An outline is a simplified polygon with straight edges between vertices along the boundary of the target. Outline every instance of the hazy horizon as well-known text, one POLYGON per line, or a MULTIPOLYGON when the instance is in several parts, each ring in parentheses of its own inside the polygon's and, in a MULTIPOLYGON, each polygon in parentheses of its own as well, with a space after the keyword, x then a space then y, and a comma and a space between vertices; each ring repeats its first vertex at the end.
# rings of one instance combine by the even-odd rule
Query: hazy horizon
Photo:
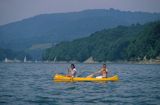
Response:
POLYGON ((160 13, 160 0, 118 0, 95 0, 59 0, 35 0, 26 0, 28 1, 22 0, 13 0, 15 1, 7 0, 1 0, 0 3, 0 25, 4 25, 10 23, 18 21, 35 16, 40 14, 44 14, 59 13, 74 12, 81 11, 91 9, 108 9, 112 8, 117 9, 121 11, 132 11, 132 12, 136 11, 143 12, 160 13))

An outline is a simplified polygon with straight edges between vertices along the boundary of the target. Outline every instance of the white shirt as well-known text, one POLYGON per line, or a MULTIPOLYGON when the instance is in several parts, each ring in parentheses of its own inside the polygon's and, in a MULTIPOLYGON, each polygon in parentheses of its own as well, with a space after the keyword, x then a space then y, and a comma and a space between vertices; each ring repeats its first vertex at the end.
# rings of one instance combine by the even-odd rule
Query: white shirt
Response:
POLYGON ((72 68, 71 74, 74 78, 76 75, 77 70, 74 68, 73 70, 72 68))

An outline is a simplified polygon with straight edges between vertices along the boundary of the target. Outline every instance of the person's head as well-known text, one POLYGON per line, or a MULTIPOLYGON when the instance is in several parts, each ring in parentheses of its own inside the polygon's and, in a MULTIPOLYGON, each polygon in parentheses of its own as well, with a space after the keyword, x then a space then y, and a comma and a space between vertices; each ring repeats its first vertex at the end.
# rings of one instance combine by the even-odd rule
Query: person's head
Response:
POLYGON ((75 67, 75 65, 73 64, 71 64, 71 68, 74 69, 75 67))
POLYGON ((103 68, 106 68, 106 64, 103 64, 103 68))

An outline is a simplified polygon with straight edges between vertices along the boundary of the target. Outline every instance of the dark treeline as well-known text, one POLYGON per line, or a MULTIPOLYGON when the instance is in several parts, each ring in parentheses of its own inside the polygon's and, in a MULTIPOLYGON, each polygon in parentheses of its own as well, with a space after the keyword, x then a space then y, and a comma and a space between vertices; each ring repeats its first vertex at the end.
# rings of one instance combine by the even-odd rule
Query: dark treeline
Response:
POLYGON ((160 55, 160 21, 155 21, 157 22, 148 23, 143 25, 137 24, 129 26, 119 26, 115 28, 110 29, 106 29, 101 31, 96 32, 92 34, 88 37, 79 39, 69 42, 63 42, 53 47, 46 50, 46 52, 43 57, 44 60, 54 60, 55 56, 58 61, 69 61, 74 60, 82 62, 91 57, 96 61, 106 61, 127 60, 131 60, 142 59, 145 57, 148 59, 155 58, 160 55))
POLYGON ((22 60, 23 60, 26 55, 27 59, 31 59, 31 57, 27 54, 24 52, 16 52, 10 49, 6 49, 0 48, 0 61, 2 61, 6 58, 13 60, 15 59, 22 60))

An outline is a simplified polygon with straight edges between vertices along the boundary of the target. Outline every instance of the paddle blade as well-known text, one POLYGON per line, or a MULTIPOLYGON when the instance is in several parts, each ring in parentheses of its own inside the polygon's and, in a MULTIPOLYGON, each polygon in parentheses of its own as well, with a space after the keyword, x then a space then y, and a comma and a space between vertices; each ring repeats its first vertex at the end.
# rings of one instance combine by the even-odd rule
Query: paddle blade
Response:
POLYGON ((86 77, 89 78, 93 77, 93 74, 89 75, 86 77))

